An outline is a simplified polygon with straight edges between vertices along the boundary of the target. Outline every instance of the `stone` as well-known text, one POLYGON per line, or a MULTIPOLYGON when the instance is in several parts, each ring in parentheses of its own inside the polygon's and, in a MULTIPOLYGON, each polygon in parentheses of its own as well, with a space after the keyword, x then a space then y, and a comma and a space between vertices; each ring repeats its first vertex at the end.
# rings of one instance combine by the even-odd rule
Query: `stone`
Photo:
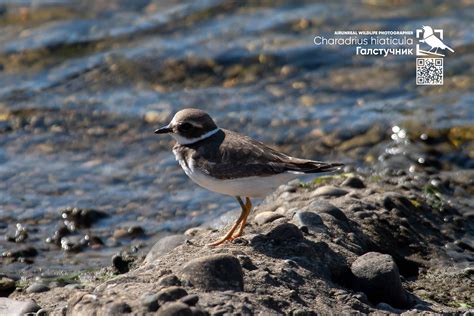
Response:
POLYGON ((29 313, 34 313, 41 309, 40 308, 35 301, 31 300, 23 301, 19 301, 7 298, 0 298, 0 315, 23 315, 29 313))
POLYGON ((271 230, 267 234, 266 236, 271 239, 276 241, 299 240, 303 240, 304 238, 302 231, 295 225, 290 223, 284 223, 275 227, 271 230))
POLYGON ((311 197, 327 196, 336 197, 342 196, 347 194, 349 192, 348 191, 334 186, 328 185, 317 188, 311 195, 311 197))
POLYGON ((7 277, 0 277, 0 297, 6 297, 14 291, 16 287, 16 282, 13 280, 7 277))
POLYGON ((325 227, 321 218, 317 213, 308 211, 299 211, 294 214, 293 220, 297 226, 301 229, 303 227, 307 227, 309 231, 316 232, 321 232, 325 230, 325 227))
POLYGON ((26 293, 38 293, 45 292, 50 290, 49 287, 44 284, 40 283, 33 283, 33 284, 28 287, 27 286, 26 293))
POLYGON ((267 212, 262 212, 256 215, 255 218, 255 222, 259 225, 263 225, 263 224, 271 222, 279 218, 285 217, 283 215, 275 212, 265 211, 267 212))
POLYGON ((157 298, 159 303, 162 304, 168 302, 175 301, 189 294, 187 292, 184 288, 176 286, 172 286, 167 288, 163 289, 157 293, 157 298))
POLYGON ((158 311, 157 316, 192 316, 193 314, 189 306, 181 302, 173 302, 165 305, 161 307, 158 311))
POLYGON ((165 286, 180 286, 181 284, 181 282, 176 275, 172 274, 168 275, 166 275, 160 278, 157 282, 158 285, 165 286))
POLYGON ((342 184, 342 186, 350 187, 352 188, 361 189, 366 187, 364 183, 360 178, 356 177, 348 177, 342 184))
POLYGON ((400 279, 398 268, 390 255, 373 252, 369 252, 357 258, 352 264, 351 269, 354 276, 353 286, 355 290, 361 291, 365 293, 371 302, 376 303, 384 302, 398 308, 408 307, 409 303, 407 294, 403 288, 400 279))
POLYGON ((326 201, 316 201, 310 204, 310 210, 319 214, 324 213, 328 214, 337 219, 341 221, 347 222, 348 220, 347 216, 346 216, 342 210, 330 203, 326 201))
POLYGON ((223 291, 228 290, 242 291, 244 282, 242 268, 238 259, 231 255, 221 254, 217 254, 199 258, 192 260, 183 267, 181 273, 181 278, 196 287, 206 291, 221 290, 223 291))
POLYGON ((194 294, 189 294, 191 295, 187 295, 184 297, 180 298, 180 300, 179 301, 184 303, 188 305, 189 306, 194 306, 198 303, 199 299, 198 295, 194 294))
POLYGON ((157 295, 155 294, 148 294, 141 297, 141 305, 145 307, 146 311, 150 312, 154 312, 158 310, 160 306, 159 301, 158 303, 157 295))
POLYGON ((178 246, 184 243, 188 238, 187 236, 180 234, 175 234, 177 235, 172 235, 164 237, 157 241, 148 253, 144 261, 145 264, 150 263, 156 260, 169 252, 178 246))
POLYGON ((111 315, 127 314, 132 312, 132 309, 127 303, 123 302, 115 302, 110 305, 108 309, 108 314, 111 315))

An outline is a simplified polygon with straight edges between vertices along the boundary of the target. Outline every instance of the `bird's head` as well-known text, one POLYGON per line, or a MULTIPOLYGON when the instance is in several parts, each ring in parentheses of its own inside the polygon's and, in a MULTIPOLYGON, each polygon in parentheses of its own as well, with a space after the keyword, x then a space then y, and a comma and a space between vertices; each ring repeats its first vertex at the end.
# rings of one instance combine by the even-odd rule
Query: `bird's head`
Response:
POLYGON ((179 144, 190 144, 202 139, 217 131, 218 127, 210 116, 205 112, 201 110, 192 108, 187 108, 176 113, 170 123, 165 126, 155 130, 155 134, 169 134, 174 137, 179 144))

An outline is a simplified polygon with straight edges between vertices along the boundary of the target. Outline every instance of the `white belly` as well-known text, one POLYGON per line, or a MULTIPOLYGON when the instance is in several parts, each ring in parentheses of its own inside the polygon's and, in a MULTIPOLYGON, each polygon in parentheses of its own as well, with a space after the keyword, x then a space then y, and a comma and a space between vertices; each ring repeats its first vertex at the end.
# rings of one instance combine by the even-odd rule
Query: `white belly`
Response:
POLYGON ((274 191, 278 186, 298 177, 300 175, 293 173, 284 173, 272 176, 260 177, 255 176, 235 179, 226 179, 222 180, 211 177, 193 166, 193 164, 189 163, 189 168, 183 160, 178 160, 185 173, 197 184, 211 191, 226 195, 248 197, 263 197, 274 191))

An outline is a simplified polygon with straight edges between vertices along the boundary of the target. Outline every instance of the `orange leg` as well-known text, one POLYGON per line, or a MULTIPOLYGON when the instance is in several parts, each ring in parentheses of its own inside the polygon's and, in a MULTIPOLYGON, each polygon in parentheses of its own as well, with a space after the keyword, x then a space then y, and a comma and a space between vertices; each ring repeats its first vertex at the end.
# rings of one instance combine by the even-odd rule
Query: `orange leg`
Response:
POLYGON ((252 208, 252 204, 250 199, 248 198, 250 197, 246 197, 246 205, 245 203, 246 211, 244 217, 242 220, 240 225, 241 225, 239 230, 238 230, 237 234, 233 236, 235 238, 240 237, 243 233, 245 226, 247 222, 247 219, 250 213, 252 208))
POLYGON ((240 215, 239 217, 232 227, 227 233, 224 237, 212 243, 208 244, 210 246, 216 246, 221 244, 228 240, 230 241, 234 239, 232 236, 234 232, 239 226, 240 223, 246 218, 245 215, 247 213, 247 209, 242 200, 239 196, 235 196, 240 205, 242 210, 240 215))

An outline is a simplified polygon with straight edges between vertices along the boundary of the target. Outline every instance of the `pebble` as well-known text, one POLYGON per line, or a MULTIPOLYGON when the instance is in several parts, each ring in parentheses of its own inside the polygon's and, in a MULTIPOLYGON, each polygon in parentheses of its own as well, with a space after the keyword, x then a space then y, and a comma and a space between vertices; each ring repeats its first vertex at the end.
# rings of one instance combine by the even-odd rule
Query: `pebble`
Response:
POLYGON ((193 314, 189 306, 181 302, 173 302, 165 305, 161 307, 158 311, 157 316, 192 316, 193 314))
POLYGON ((172 235, 164 237, 157 241, 148 253, 144 261, 145 264, 155 261, 159 258, 166 254, 178 246, 184 243, 188 238, 187 236, 180 234, 175 234, 177 235, 172 235))
POLYGON ((187 295, 181 298, 180 299, 179 301, 184 303, 188 305, 189 306, 194 306, 198 303, 199 299, 198 295, 194 294, 189 294, 191 295, 187 295))
POLYGON ((130 261, 124 259, 120 254, 117 254, 112 257, 112 264, 116 271, 120 274, 122 274, 128 272, 129 270, 130 261))
POLYGON ((311 195, 311 197, 327 196, 336 197, 342 196, 347 194, 349 192, 348 191, 334 186, 328 185, 317 188, 316 191, 315 189, 311 195))
POLYGON ((92 209, 88 209, 74 208, 68 207, 60 210, 61 216, 63 219, 65 224, 71 232, 75 231, 79 228, 90 228, 93 224, 102 219, 108 217, 108 214, 97 210, 92 209))
POLYGON ((242 268, 238 259, 231 255, 221 254, 217 254, 194 259, 187 263, 182 269, 181 274, 181 278, 196 287, 206 291, 219 290, 231 290, 242 291, 244 282, 242 268))
POLYGON ((16 287, 16 282, 13 280, 7 277, 0 277, 0 297, 6 297, 14 291, 16 287))
POLYGON ((160 304, 162 304, 168 302, 175 301, 189 294, 187 292, 184 288, 176 286, 172 286, 167 288, 163 289, 157 293, 157 299, 160 304))
POLYGON ((330 215, 335 218, 341 221, 346 222, 349 220, 342 210, 330 203, 326 201, 317 201, 310 204, 311 211, 321 214, 321 213, 325 213, 330 215))
POLYGON ((360 178, 356 177, 348 177, 342 184, 342 186, 350 187, 352 188, 361 189, 366 187, 364 183, 360 178))
POLYGON ((158 299, 156 294, 148 294, 141 297, 141 305, 145 307, 148 312, 154 312, 158 310, 160 306, 158 299))
POLYGON ((115 302, 117 303, 112 303, 108 309, 108 314, 110 315, 127 314, 132 312, 132 309, 127 303, 123 302, 115 302))
POLYGON ((113 238, 119 239, 124 238, 137 238, 144 237, 145 233, 144 229, 140 226, 131 226, 127 228, 122 227, 115 230, 113 234, 113 238))
POLYGON ((255 222, 259 225, 263 225, 263 224, 271 222, 279 218, 285 217, 283 215, 275 212, 265 211, 267 212, 262 212, 256 215, 255 218, 255 222))
POLYGON ((157 282, 158 285, 165 286, 180 286, 181 284, 181 282, 176 275, 172 274, 170 275, 166 275, 160 278, 157 282))
POLYGON ((23 315, 29 313, 34 313, 41 309, 40 308, 35 301, 31 300, 24 301, 12 300, 14 299, 0 297, 0 315, 23 315))
POLYGON ((325 230, 325 227, 321 218, 317 213, 308 211, 297 211, 294 216, 293 219, 296 225, 301 228, 303 227, 307 227, 310 231, 317 232, 321 232, 325 230))
POLYGON ((9 257, 18 258, 23 257, 21 258, 30 257, 34 257, 38 255, 38 251, 34 247, 30 246, 26 246, 28 247, 23 247, 19 249, 10 251, 6 251, 2 253, 2 256, 5 257, 9 257))
POLYGON ((45 292, 50 290, 50 288, 44 284, 40 283, 33 283, 33 284, 28 287, 27 286, 26 293, 38 293, 45 292))
POLYGON ((357 258, 352 264, 351 269, 354 276, 354 285, 355 289, 364 292, 372 303, 387 303, 395 307, 408 307, 408 300, 407 295, 401 284, 398 268, 390 255, 373 252, 369 252, 357 258))
POLYGON ((284 223, 275 227, 269 232, 268 232, 266 236, 271 239, 277 241, 282 241, 282 242, 290 240, 303 240, 304 238, 302 231, 295 225, 290 223, 284 223))

